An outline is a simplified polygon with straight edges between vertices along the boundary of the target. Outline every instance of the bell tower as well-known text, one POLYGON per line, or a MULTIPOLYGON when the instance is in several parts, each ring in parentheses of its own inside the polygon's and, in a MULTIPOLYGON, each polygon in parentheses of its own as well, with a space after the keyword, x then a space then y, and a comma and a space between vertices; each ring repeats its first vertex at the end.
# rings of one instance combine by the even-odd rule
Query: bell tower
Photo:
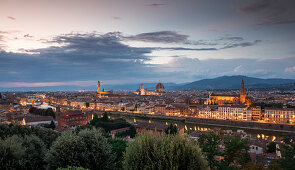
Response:
POLYGON ((241 103, 245 103, 246 101, 246 95, 244 86, 244 82, 242 78, 240 93, 240 101, 241 103))
POLYGON ((98 81, 97 84, 97 93, 100 93, 100 81, 98 81))

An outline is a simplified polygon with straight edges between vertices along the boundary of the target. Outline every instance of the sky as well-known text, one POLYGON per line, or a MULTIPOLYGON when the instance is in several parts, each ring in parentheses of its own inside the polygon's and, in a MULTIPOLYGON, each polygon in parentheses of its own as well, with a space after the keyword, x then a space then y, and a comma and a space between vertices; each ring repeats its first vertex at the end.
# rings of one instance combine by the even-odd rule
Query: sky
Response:
POLYGON ((120 84, 160 82, 186 83, 206 78, 212 78, 227 75, 243 75, 261 78, 295 78, 295 0, 149 0, 20 0, 0 0, 0 87, 15 87, 86 86, 95 85, 98 80, 105 84, 120 84))

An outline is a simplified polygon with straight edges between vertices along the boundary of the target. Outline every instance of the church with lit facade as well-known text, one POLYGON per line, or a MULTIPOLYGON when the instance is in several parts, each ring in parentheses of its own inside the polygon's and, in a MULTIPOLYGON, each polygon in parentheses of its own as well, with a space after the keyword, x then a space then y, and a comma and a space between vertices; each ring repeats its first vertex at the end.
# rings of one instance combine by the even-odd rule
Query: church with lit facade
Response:
POLYGON ((246 94, 244 85, 244 81, 242 79, 240 93, 239 95, 235 95, 219 94, 215 94, 213 93, 209 95, 209 98, 207 102, 208 105, 216 105, 233 104, 244 104, 250 106, 252 104, 251 100, 246 94))
POLYGON ((156 85, 155 90, 156 91, 151 91, 147 89, 144 88, 144 84, 141 84, 139 89, 135 92, 134 93, 138 95, 163 95, 161 94, 165 93, 165 89, 163 84, 159 81, 160 82, 156 85))

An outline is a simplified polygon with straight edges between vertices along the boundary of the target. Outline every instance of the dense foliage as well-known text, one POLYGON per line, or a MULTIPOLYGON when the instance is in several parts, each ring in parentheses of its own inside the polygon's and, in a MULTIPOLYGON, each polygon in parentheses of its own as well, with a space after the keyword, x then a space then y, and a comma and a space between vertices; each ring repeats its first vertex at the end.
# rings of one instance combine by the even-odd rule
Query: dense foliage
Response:
POLYGON ((39 109, 35 107, 31 107, 29 110, 29 113, 37 115, 46 116, 52 116, 55 120, 55 114, 53 110, 51 109, 53 108, 43 109, 39 109))
POLYGON ((165 133, 168 134, 174 135, 178 133, 178 130, 176 125, 171 124, 165 129, 165 133))
POLYGON ((123 153, 124 153, 127 146, 127 142, 124 140, 119 138, 111 139, 113 138, 108 138, 108 142, 110 145, 113 152, 114 153, 116 154, 116 168, 118 169, 122 168, 123 158, 123 153))
POLYGON ((1 139, 0 142, 0 165, 1 169, 42 169, 45 163, 43 159, 46 152, 46 147, 44 143, 36 136, 32 135, 26 135, 23 137, 15 135, 8 137, 5 139, 1 139))
POLYGON ((215 155, 218 155, 218 146, 220 143, 220 137, 213 133, 214 132, 208 132, 210 133, 205 133, 200 135, 198 141, 199 145, 202 150, 203 153, 207 159, 208 162, 210 167, 211 168, 215 167, 215 162, 216 164, 215 158, 214 160, 215 155))
POLYGON ((133 142, 128 146, 124 155, 124 169, 132 170, 143 169, 192 169, 196 170, 201 169, 207 169, 206 161, 202 157, 199 148, 195 143, 189 141, 185 138, 183 138, 178 135, 163 135, 151 133, 145 133, 147 134, 142 134, 136 137, 134 142, 133 142))
POLYGON ((279 165, 280 164, 283 169, 288 170, 294 170, 295 164, 295 143, 288 142, 290 143, 280 143, 279 146, 279 151, 281 152, 282 158, 278 160, 277 159, 279 165))
POLYGON ((73 132, 66 132, 59 136, 53 144, 47 154, 45 159, 48 164, 48 169, 64 168, 68 166, 75 166, 87 168, 92 169, 110 169, 114 168, 115 162, 115 156, 112 152, 111 148, 107 140, 98 129, 84 129, 77 133, 73 132))
POLYGON ((44 142, 47 147, 48 149, 54 140, 58 137, 59 133, 54 131, 50 129, 46 129, 38 127, 31 127, 18 125, 6 124, 0 124, 0 138, 3 139, 4 139, 11 136, 16 135, 23 137, 27 135, 34 135, 38 137, 44 142))
POLYGON ((244 139, 243 139, 239 136, 233 137, 227 136, 224 140, 225 149, 224 154, 224 160, 227 166, 228 165, 240 165, 244 166, 246 163, 250 162, 250 157, 248 151, 250 149, 248 145, 247 146, 248 140, 244 139))
POLYGON ((123 137, 128 135, 129 136, 133 138, 136 134, 136 130, 133 125, 129 123, 124 119, 109 119, 107 113, 104 113, 103 117, 101 118, 97 118, 99 117, 95 114, 94 113, 93 120, 90 121, 89 125, 97 128, 101 128, 105 130, 108 133, 113 130, 122 128, 129 127, 129 130, 125 131, 127 132, 122 132, 116 136, 121 137, 123 137))
POLYGON ((276 151, 276 143, 275 142, 271 142, 267 144, 267 148, 266 152, 269 153, 275 153, 276 151))

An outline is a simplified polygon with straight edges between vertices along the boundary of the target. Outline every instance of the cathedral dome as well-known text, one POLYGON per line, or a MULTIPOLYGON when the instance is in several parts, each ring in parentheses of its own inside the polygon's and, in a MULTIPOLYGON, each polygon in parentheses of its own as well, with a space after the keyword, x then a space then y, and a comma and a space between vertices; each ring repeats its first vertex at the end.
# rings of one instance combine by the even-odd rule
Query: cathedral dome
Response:
POLYGON ((162 83, 159 81, 160 82, 156 85, 155 90, 157 92, 164 92, 164 88, 165 89, 162 83))

